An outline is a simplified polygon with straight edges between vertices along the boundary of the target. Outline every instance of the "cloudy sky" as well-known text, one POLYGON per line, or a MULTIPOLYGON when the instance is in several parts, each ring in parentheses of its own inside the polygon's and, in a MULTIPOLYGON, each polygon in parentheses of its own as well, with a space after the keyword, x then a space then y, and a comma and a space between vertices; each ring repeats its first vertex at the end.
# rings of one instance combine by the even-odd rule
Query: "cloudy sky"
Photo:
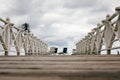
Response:
POLYGON ((73 48, 75 48, 75 43, 82 38, 89 32, 90 32, 92 28, 96 27, 96 24, 101 22, 101 20, 105 18, 106 14, 111 14, 115 12, 115 10, 114 12, 115 7, 120 6, 120 0, 0 0, 0 18, 6 19, 4 18, 9 17, 11 20, 11 22, 15 23, 15 26, 18 26, 26 22, 30 24, 31 32, 37 36, 42 40, 48 44, 50 46, 55 46, 59 48, 60 48, 61 51, 63 47, 68 47, 71 52, 72 47, 73 48))

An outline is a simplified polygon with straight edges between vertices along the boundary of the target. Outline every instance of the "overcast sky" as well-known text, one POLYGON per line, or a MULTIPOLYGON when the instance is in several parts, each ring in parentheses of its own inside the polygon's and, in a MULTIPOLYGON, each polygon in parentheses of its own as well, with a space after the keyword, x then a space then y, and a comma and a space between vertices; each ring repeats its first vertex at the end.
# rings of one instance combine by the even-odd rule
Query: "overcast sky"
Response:
POLYGON ((75 43, 82 38, 89 32, 90 32, 92 28, 96 27, 96 24, 101 22, 101 20, 105 18, 106 14, 111 14, 115 12, 115 7, 120 6, 120 0, 0 0, 0 18, 6 19, 4 18, 9 17, 11 20, 11 22, 15 23, 15 26, 18 26, 26 22, 30 24, 31 32, 37 36, 42 40, 48 44, 50 46, 55 46, 61 49, 64 47, 68 47, 71 52, 72 47, 73 48, 75 48, 75 43))

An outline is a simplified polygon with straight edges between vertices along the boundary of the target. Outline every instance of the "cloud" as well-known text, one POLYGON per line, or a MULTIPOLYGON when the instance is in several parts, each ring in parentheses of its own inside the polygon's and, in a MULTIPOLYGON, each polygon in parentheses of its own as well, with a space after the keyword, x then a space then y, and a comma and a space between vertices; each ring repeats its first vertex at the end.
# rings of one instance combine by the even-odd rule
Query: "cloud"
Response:
POLYGON ((94 7, 96 4, 97 0, 91 0, 93 1, 89 0, 81 0, 83 1, 77 0, 72 1, 74 0, 66 0, 64 6, 64 7, 69 8, 79 8, 84 7, 82 8, 94 7), (94 4, 94 5, 93 6, 93 4, 94 4))
POLYGON ((51 41, 47 42, 49 45, 60 46, 60 47, 67 46, 67 42, 63 40, 58 40, 56 41, 51 41))
POLYGON ((72 50, 72 48, 75 48, 75 43, 85 36, 88 32, 90 32, 92 28, 96 27, 97 23, 100 23, 102 19, 104 19, 106 15, 106 14, 110 13, 111 15, 114 11, 115 6, 119 6, 120 1, 118 0, 77 0, 0 0, 0 17, 5 19, 6 17, 10 17, 11 21, 11 22, 15 23, 15 26, 18 26, 26 22, 30 24, 31 32, 35 35, 37 36, 44 41, 48 43, 49 46, 57 46, 57 47, 62 49, 65 45, 66 46, 70 49, 68 50, 72 50))

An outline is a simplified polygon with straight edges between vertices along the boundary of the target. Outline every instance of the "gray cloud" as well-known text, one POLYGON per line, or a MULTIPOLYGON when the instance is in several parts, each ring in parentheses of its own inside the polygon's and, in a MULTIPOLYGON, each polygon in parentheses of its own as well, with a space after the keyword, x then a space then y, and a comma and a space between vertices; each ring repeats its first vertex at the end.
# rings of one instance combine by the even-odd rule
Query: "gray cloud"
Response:
POLYGON ((85 8, 97 6, 96 5, 97 0, 91 0, 93 1, 89 0, 73 0, 75 1, 71 0, 66 0, 64 6, 64 7, 69 8, 82 8, 80 7, 85 8))
POLYGON ((58 40, 54 41, 50 41, 46 42, 50 45, 59 46, 61 47, 66 46, 68 45, 67 41, 61 40, 58 40))
POLYGON ((113 1, 107 0, 0 0, 0 12, 1 18, 3 17, 7 17, 7 16, 11 18, 12 22, 14 22, 16 25, 17 26, 25 22, 28 22, 30 25, 32 33, 33 33, 46 42, 51 46, 55 45, 56 46, 60 47, 65 46, 70 46, 70 49, 72 49, 74 45, 73 43, 76 41, 84 37, 83 36, 89 31, 98 23, 103 19, 105 18, 106 14, 111 13, 113 13, 114 9, 114 7, 118 6, 120 2, 119 0, 111 0, 113 1))
POLYGON ((109 7, 105 6, 101 6, 96 8, 95 6, 91 11, 91 12, 96 13, 97 13, 110 12, 111 11, 109 7))

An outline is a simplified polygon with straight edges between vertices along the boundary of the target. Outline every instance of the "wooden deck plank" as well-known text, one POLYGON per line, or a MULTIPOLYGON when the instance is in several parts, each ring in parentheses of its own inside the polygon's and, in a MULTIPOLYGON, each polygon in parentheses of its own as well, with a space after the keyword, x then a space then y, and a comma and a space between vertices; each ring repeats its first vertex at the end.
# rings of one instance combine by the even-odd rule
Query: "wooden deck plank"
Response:
POLYGON ((17 57, 0 57, 0 79, 5 80, 17 80, 22 79, 22 80, 26 79, 35 80, 48 80, 46 79, 53 80, 91 80, 112 80, 119 80, 120 78, 120 56, 99 56, 94 55, 96 56, 80 56, 76 55, 78 56, 37 56, 17 57), (8 79, 9 78, 11 79, 8 79))

